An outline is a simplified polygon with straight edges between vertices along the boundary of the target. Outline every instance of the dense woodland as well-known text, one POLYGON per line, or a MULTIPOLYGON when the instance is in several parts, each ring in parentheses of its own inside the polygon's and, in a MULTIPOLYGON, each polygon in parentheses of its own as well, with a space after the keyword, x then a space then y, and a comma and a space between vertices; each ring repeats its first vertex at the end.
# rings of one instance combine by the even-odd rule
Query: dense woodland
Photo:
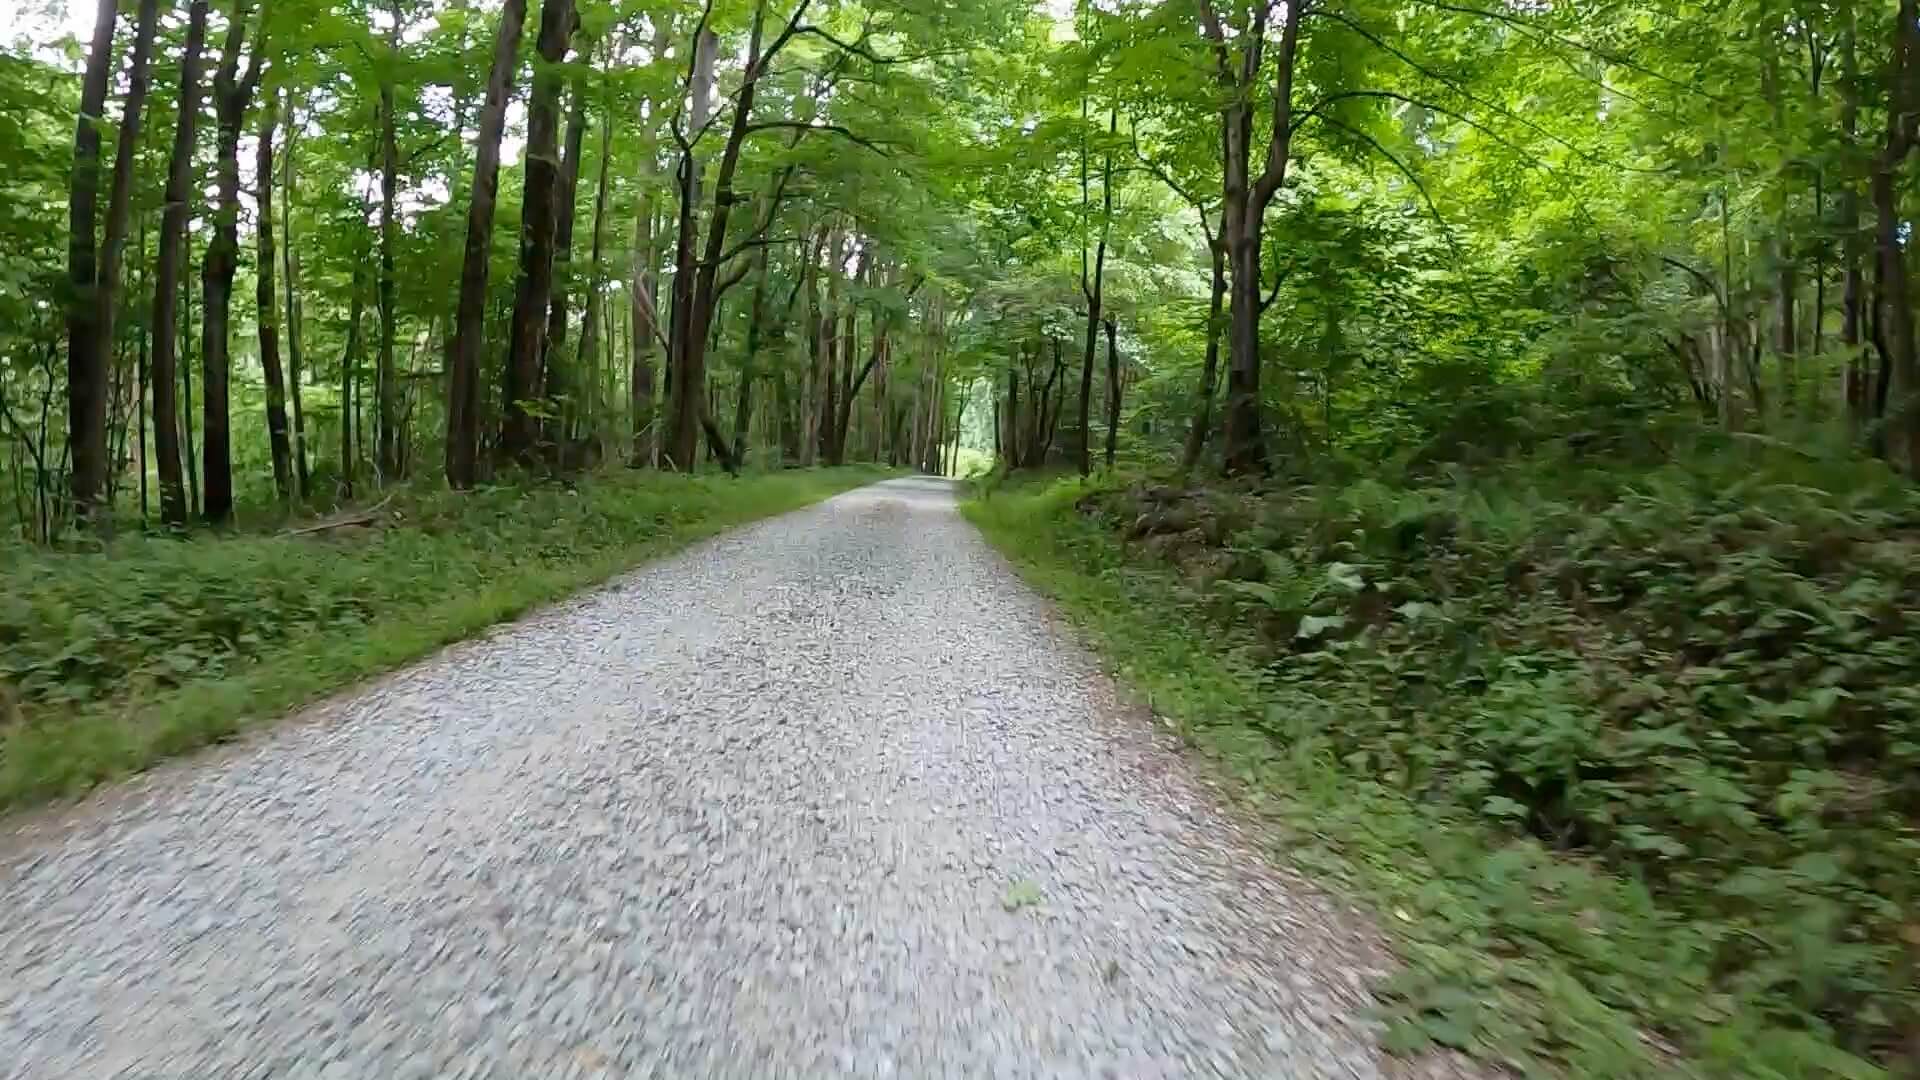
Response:
MULTIPOLYGON (((1920 551, 1920 368, 1911 231, 1920 203, 1920 23, 1914 0, 1663 0, 1570 4, 1436 0, 886 0, 539 0, 102 0, 86 40, 62 36, 58 3, 0 52, 0 501, 17 546, 95 560, 113 541, 367 503, 394 487, 495 491, 598 470, 738 471, 867 460, 945 473, 1092 474, 1065 509, 1212 590, 1195 602, 1259 666, 1276 744, 1311 748, 1400 794, 1619 876, 1640 907, 1601 957, 1587 934, 1604 903, 1500 946, 1514 955, 1566 955, 1581 1008, 1543 1007, 1525 1045, 1553 1060, 1627 1060, 1618 1041, 1583 1059, 1565 1026, 1616 1008, 1664 1055, 1714 1051, 1737 1074, 1839 1076, 1920 1059, 1920 840, 1920 551)), ((72 657, 50 651, 31 670, 53 686, 72 657)), ((1438 1041, 1475 1045, 1449 1013, 1438 1041)))
POLYGON ((1036 10, 1008 3, 651 6, 588 1, 521 3, 102 2, 89 41, 17 39, 0 67, 5 165, 0 392, 12 516, 43 541, 96 518, 226 522, 237 502, 316 501, 434 473, 464 489, 513 467, 570 468, 610 459, 682 469, 875 458, 941 469, 969 444, 1012 466, 1163 455, 1258 474, 1329 454, 1387 455, 1443 440, 1510 441, 1526 408, 1607 398, 1623 410, 1691 408, 1704 423, 1772 438, 1846 440, 1907 469, 1920 449, 1908 235, 1920 70, 1911 5, 1743 4, 1604 6, 1085 4, 1036 10))

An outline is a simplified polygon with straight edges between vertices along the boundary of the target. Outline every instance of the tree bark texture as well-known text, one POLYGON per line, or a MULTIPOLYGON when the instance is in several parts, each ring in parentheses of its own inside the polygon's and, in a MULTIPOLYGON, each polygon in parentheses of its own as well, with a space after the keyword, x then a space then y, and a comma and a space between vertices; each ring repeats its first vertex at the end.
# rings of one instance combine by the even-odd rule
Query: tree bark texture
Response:
POLYGON ((284 372, 280 360, 276 289, 274 280, 275 250, 273 215, 273 184, 274 142, 278 120, 278 99, 271 94, 264 104, 257 142, 255 176, 257 261, 256 266, 256 297, 259 350, 265 384, 267 423, 273 472, 277 492, 283 500, 294 494, 284 372))
POLYGON ((462 260, 461 283, 448 376, 448 431, 445 450, 445 468, 449 485, 457 490, 471 488, 476 481, 479 440, 480 367, 490 266, 491 236, 497 200, 500 147, 526 11, 526 0, 505 0, 481 113, 462 260))
POLYGON ((518 280, 511 324, 505 383, 505 416, 501 438, 502 455, 529 464, 537 438, 538 419, 530 409, 539 394, 539 375, 552 281, 561 167, 558 158, 558 118, 561 77, 557 67, 565 58, 574 20, 572 0, 543 0, 536 48, 537 57, 529 106, 518 280))
POLYGON ((203 312, 201 354, 202 374, 202 515, 209 524, 223 524, 231 518, 233 504, 230 403, 231 354, 230 349, 232 288, 237 271, 239 194, 239 143, 247 111, 262 72, 263 24, 253 37, 243 75, 239 64, 252 12, 250 0, 236 0, 231 12, 221 62, 216 71, 213 89, 216 124, 215 207, 213 231, 202 269, 203 312))

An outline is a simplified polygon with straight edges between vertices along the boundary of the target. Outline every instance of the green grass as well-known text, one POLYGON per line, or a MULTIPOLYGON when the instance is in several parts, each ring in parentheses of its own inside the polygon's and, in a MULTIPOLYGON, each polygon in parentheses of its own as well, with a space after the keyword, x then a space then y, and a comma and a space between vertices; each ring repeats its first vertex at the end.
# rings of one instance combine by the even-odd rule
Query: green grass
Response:
POLYGON ((755 473, 737 479, 609 470, 571 489, 550 485, 471 492, 404 491, 388 507, 390 525, 376 531, 344 529, 313 537, 266 535, 202 536, 187 540, 128 536, 95 553, 63 553, 16 546, 0 549, 0 808, 66 796, 233 735, 368 676, 383 672, 657 556, 746 522, 792 510, 890 474, 881 468, 755 473))
POLYGON ((1713 965, 1717 926, 1677 914, 1637 879, 1488 825, 1457 806, 1418 797, 1374 774, 1367 760, 1344 760, 1324 731, 1362 703, 1328 700, 1315 705, 1320 731, 1277 703, 1262 657, 1270 655, 1251 628, 1221 621, 1218 609, 1168 562, 1146 556, 1076 507, 1089 483, 1072 479, 984 489, 962 509, 1033 585, 1051 595, 1155 710, 1174 719, 1192 745, 1233 777, 1247 808, 1275 824, 1276 854, 1330 886, 1368 901, 1406 965, 1381 998, 1389 1048, 1411 1052, 1442 1044, 1530 1075, 1618 1078, 1668 1076, 1788 1078, 1885 1076, 1883 1071, 1812 1033, 1774 1023, 1740 993, 1727 991, 1713 965))

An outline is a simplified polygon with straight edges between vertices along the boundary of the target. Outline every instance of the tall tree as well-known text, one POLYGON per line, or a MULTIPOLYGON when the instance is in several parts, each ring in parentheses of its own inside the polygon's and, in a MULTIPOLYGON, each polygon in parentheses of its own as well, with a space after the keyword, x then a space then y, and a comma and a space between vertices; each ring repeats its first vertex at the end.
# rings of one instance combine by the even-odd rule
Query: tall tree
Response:
POLYGON ((154 279, 151 375, 152 410, 163 523, 176 527, 186 524, 188 512, 187 492, 183 482, 179 428, 180 406, 174 394, 182 373, 176 369, 176 347, 180 337, 178 303, 184 280, 187 239, 194 185, 193 166, 197 121, 201 102, 200 67, 208 16, 208 0, 190 0, 188 27, 181 64, 175 133, 170 153, 154 279))
POLYGON ((202 270, 203 315, 201 348, 203 425, 202 438, 203 517, 211 524, 228 522, 233 510, 232 454, 229 409, 231 295, 237 270, 239 195, 239 141, 249 106, 263 72, 263 46, 267 30, 264 14, 248 48, 247 27, 253 20, 251 0, 235 0, 213 86, 216 127, 215 204, 213 230, 202 270), (248 50, 244 73, 240 67, 242 49, 248 50))
POLYGON ((396 208, 399 161, 397 134, 397 77, 403 22, 401 5, 395 0, 390 12, 386 59, 380 70, 380 122, 381 196, 379 246, 380 274, 377 297, 380 328, 376 364, 377 477, 383 485, 401 479, 401 449, 399 443, 400 410, 395 353, 398 320, 394 245, 398 226, 396 208))
MULTIPOLYGON (((611 115, 602 117, 590 242, 590 259, 577 370, 585 376, 597 371, 603 340, 610 347, 613 343, 612 336, 602 331, 604 271, 605 221, 608 211, 611 147, 611 115)), ((583 380, 583 389, 589 395, 583 405, 586 410, 586 428, 589 434, 597 435, 593 415, 594 399, 599 396, 598 383, 594 382, 590 391, 583 380)))
MULTIPOLYGON (((1113 201, 1113 170, 1111 138, 1117 130, 1118 107, 1111 106, 1108 129, 1109 143, 1103 155, 1103 208, 1101 229, 1090 273, 1084 235, 1081 246, 1081 288, 1087 308, 1081 375, 1078 419, 1081 436, 1078 448, 1078 468, 1082 477, 1090 474, 1092 432, 1090 417, 1093 365, 1102 313, 1105 266, 1112 221, 1113 201)), ((1086 128, 1086 100, 1082 98, 1082 129, 1080 166, 1082 229, 1087 228, 1088 197, 1088 158, 1086 141, 1090 133, 1086 128)))
POLYGON ((469 205, 453 345, 449 353, 446 458, 446 473, 450 486, 461 490, 476 483, 480 419, 480 358, 483 342, 493 223, 497 199, 500 146, 526 12, 526 0, 505 0, 496 39, 478 131, 474 175, 469 205))
POLYGON ((1278 4, 1281 21, 1271 102, 1270 130, 1263 163, 1255 173, 1254 123, 1264 77, 1269 25, 1276 5, 1255 3, 1247 25, 1232 27, 1232 36, 1210 0, 1196 0, 1202 31, 1212 50, 1221 105, 1223 181, 1220 232, 1230 276, 1227 391, 1224 438, 1224 467, 1228 473, 1264 472, 1268 467, 1261 395, 1260 317, 1263 310, 1261 253, 1267 209, 1285 181, 1293 137, 1292 90, 1303 4, 1278 4))
MULTIPOLYGON (((585 75, 575 75, 562 148, 561 170, 557 181, 553 249, 553 269, 545 335, 541 343, 540 377, 536 380, 536 394, 562 404, 558 429, 563 439, 581 404, 576 399, 586 391, 584 368, 566 371, 563 359, 568 332, 573 240, 577 214, 580 163, 587 119, 585 75)), ((592 56, 590 47, 584 55, 592 56)))
POLYGON ((274 148, 279 112, 277 93, 269 93, 263 105, 256 145, 255 184, 256 216, 256 296, 259 354, 265 382, 268 436, 276 490, 283 501, 295 493, 286 399, 286 384, 280 356, 275 273, 275 247, 273 214, 274 148))
POLYGON ((293 226, 296 185, 296 151, 300 126, 298 105, 289 92, 287 131, 282 158, 283 177, 282 224, 282 263, 284 280, 287 357, 288 361, 287 375, 290 383, 291 435, 295 490, 298 497, 304 499, 310 496, 310 475, 302 391, 304 374, 302 318, 303 312, 298 283, 300 264, 293 226))
POLYGON ((69 306, 68 402, 71 485, 76 518, 87 518, 107 481, 107 394, 121 262, 129 225, 133 174, 144 103, 150 84, 149 62, 157 19, 158 0, 141 0, 128 69, 128 88, 124 97, 104 234, 96 264, 93 242, 100 137, 97 126, 108 89, 116 8, 115 0, 102 0, 83 84, 81 114, 76 131, 74 172, 71 185, 69 271, 75 294, 69 306))
POLYGON ((529 461, 537 439, 537 395, 553 271, 556 220, 559 207, 558 112, 562 77, 558 66, 564 61, 575 20, 572 0, 543 0, 536 46, 537 58, 529 104, 518 279, 511 326, 505 384, 505 415, 500 448, 507 458, 529 461))

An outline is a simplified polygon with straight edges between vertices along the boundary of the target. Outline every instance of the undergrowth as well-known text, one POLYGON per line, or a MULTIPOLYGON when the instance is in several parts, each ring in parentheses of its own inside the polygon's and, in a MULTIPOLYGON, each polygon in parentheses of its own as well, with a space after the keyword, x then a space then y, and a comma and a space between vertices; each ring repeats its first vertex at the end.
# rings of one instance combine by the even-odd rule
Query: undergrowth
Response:
POLYGON ((1194 491, 1133 476, 1004 489, 969 503, 967 512, 1037 584, 1057 596, 1159 707, 1248 781, 1247 791, 1287 826, 1293 861, 1375 898, 1409 965, 1386 995, 1392 1046, 1452 1045, 1522 1070, 1590 1076, 1870 1077, 1911 1068, 1920 1030, 1915 893, 1920 871, 1920 502, 1903 486, 1844 467, 1748 452, 1625 472, 1569 461, 1290 488, 1194 491))
POLYGON ((790 510, 885 475, 884 469, 853 468, 749 474, 737 479, 612 470, 586 478, 577 486, 498 487, 462 493, 404 490, 382 510, 382 528, 337 530, 309 535, 204 535, 190 540, 128 536, 95 553, 64 553, 16 545, 0 547, 0 806, 71 794, 159 759, 228 737, 253 720, 268 718, 362 677, 387 669, 613 574, 645 558, 753 519, 790 510))

